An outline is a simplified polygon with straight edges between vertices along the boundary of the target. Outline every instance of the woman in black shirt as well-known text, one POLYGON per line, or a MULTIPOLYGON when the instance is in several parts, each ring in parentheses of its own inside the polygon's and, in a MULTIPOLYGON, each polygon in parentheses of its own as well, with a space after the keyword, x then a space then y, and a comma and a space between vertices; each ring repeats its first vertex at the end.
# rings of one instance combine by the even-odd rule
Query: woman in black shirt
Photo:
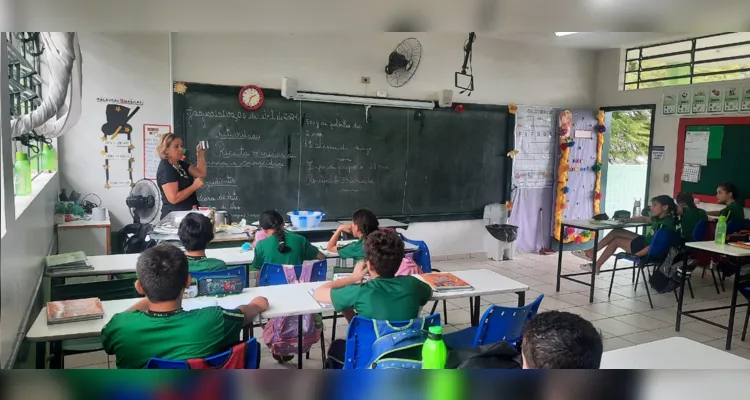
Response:
POLYGON ((157 183, 162 195, 162 219, 172 211, 188 211, 198 204, 196 191, 203 186, 203 179, 206 175, 206 163, 204 151, 199 144, 196 150, 197 154, 196 166, 182 160, 184 156, 183 139, 172 133, 168 133, 161 136, 157 149, 157 153, 161 159, 157 172, 157 183))

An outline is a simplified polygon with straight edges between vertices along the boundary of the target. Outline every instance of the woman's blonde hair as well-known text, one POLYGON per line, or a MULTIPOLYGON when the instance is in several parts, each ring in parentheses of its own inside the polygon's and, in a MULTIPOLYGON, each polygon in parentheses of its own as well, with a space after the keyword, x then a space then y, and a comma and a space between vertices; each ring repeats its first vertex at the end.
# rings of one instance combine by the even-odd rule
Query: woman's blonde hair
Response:
POLYGON ((166 133, 161 136, 156 150, 157 155, 162 159, 168 159, 167 151, 172 142, 176 139, 182 139, 174 133, 166 133))

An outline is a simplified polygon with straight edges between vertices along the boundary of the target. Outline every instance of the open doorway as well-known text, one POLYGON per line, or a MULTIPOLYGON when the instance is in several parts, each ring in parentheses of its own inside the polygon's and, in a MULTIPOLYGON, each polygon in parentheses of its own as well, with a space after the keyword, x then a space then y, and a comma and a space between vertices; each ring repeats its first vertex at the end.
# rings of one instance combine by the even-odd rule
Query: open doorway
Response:
POLYGON ((608 161, 606 171, 606 191, 604 197, 604 209, 611 217, 617 210, 625 210, 632 213, 637 201, 642 209, 648 206, 648 190, 650 175, 650 154, 652 145, 655 111, 655 105, 641 105, 639 106, 630 106, 603 108, 606 114, 606 119, 609 123, 608 152, 608 161))

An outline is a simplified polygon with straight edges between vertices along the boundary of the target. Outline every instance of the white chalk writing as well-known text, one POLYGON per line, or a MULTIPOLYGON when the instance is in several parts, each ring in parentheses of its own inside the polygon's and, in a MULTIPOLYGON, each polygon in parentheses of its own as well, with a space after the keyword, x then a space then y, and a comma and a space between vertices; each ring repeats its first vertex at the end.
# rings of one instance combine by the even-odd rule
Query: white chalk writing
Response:
POLYGON ((349 149, 344 144, 338 145, 334 145, 326 144, 321 138, 316 140, 304 140, 304 145, 306 148, 322 150, 333 151, 345 151, 349 149))
POLYGON ((218 139, 227 140, 245 140, 260 141, 262 137, 258 134, 249 134, 244 130, 234 132, 227 128, 225 132, 220 132, 216 135, 218 139))
POLYGON ((298 157, 294 155, 289 153, 283 153, 265 150, 260 150, 258 151, 253 151, 252 156, 256 158, 267 159, 294 159, 298 157))
POLYGON ((212 167, 247 167, 274 168, 282 168, 286 165, 282 162, 279 162, 270 160, 254 161, 207 161, 207 166, 212 167))
POLYGON ((279 112, 272 109, 266 109, 262 111, 249 112, 243 111, 211 110, 206 111, 198 110, 194 110, 191 106, 186 110, 188 126, 193 126, 193 119, 199 120, 204 128, 206 127, 206 120, 213 119, 224 119, 236 122, 243 120, 263 120, 286 121, 296 121, 299 117, 297 113, 283 112, 279 112))
POLYGON ((319 129, 321 128, 327 128, 334 129, 338 128, 345 129, 362 129, 362 125, 355 122, 351 124, 344 119, 340 121, 337 117, 334 121, 320 121, 312 119, 305 119, 305 125, 313 126, 319 129))

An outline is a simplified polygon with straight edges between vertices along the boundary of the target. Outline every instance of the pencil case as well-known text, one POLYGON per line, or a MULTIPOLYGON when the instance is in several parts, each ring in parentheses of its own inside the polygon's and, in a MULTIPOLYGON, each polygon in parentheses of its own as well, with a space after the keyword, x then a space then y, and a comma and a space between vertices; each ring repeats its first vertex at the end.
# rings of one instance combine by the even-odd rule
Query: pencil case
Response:
POLYGON ((198 290, 198 296, 220 296, 241 293, 244 287, 244 282, 242 278, 237 276, 222 276, 210 277, 201 277, 197 282, 198 290))

